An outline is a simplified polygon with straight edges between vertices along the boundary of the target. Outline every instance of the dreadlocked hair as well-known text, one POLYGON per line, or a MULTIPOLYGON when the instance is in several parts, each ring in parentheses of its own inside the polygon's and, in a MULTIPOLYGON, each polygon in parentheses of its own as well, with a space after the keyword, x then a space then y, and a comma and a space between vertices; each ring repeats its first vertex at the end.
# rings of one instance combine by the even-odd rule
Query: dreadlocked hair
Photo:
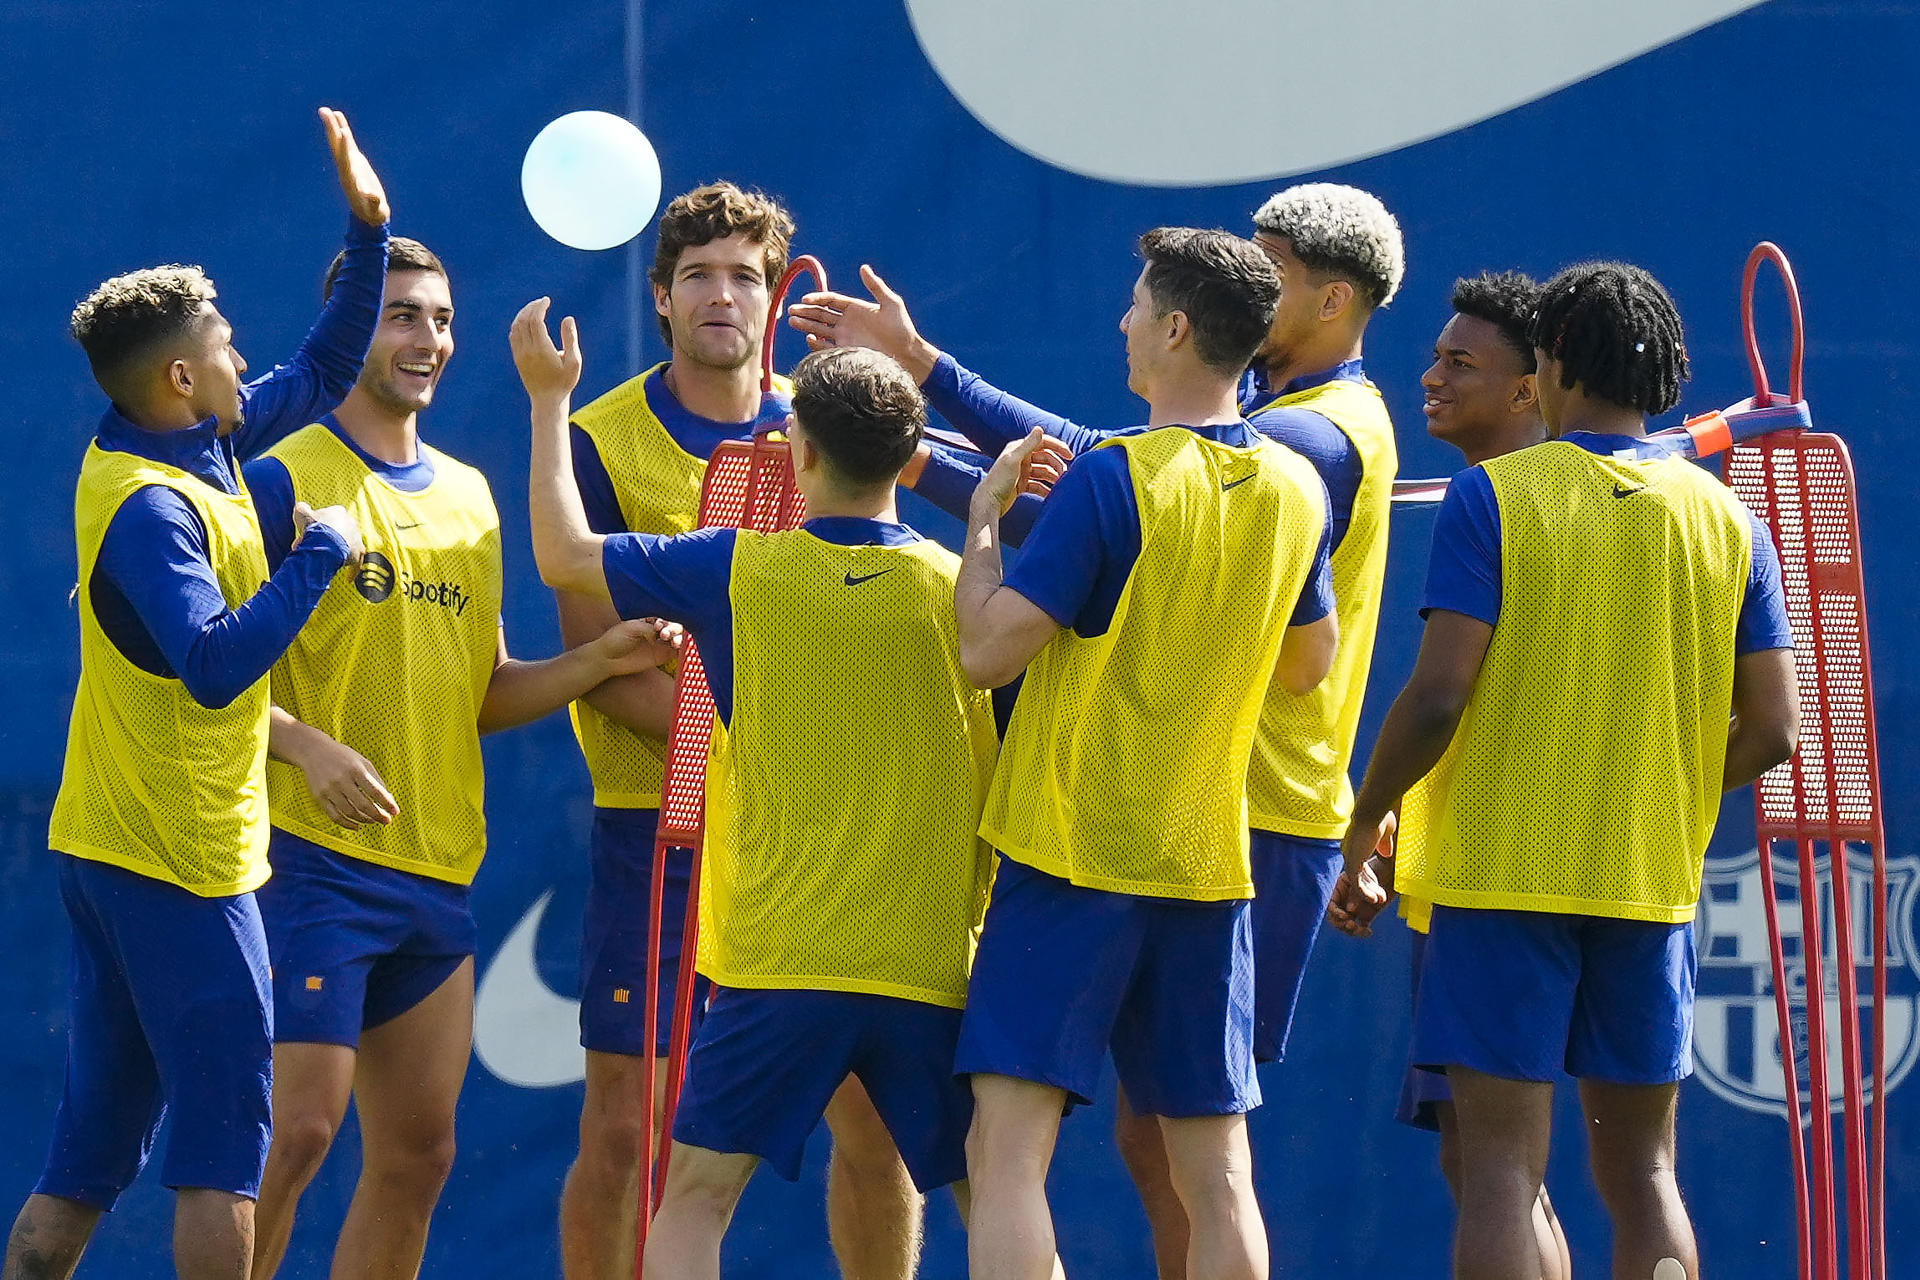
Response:
POLYGON ((1483 272, 1479 276, 1455 280, 1450 304, 1456 313, 1486 322, 1497 330, 1501 338, 1520 357, 1525 373, 1535 373, 1535 356, 1530 334, 1530 327, 1539 302, 1541 286, 1535 281, 1519 271, 1483 272))
POLYGON ((1566 268, 1544 285, 1529 333, 1531 345, 1562 364, 1562 386, 1569 389, 1578 384, 1591 396, 1650 414, 1663 413, 1678 404, 1681 385, 1691 376, 1681 321, 1671 297, 1653 276, 1637 266, 1616 262, 1590 262, 1566 268))

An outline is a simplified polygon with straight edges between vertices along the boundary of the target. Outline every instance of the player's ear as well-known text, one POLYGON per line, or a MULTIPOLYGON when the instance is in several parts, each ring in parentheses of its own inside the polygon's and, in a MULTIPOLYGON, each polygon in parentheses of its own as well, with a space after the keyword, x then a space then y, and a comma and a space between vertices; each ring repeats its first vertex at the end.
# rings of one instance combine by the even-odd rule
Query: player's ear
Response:
POLYGON ((1192 333, 1191 321, 1185 312, 1177 309, 1171 309, 1162 319, 1163 339, 1168 350, 1176 350, 1183 346, 1190 340, 1192 333))
POLYGON ((670 311, 670 289, 666 286, 655 283, 652 287, 657 314, 663 317, 668 316, 670 311))
POLYGON ((1321 286, 1321 297, 1319 311, 1319 318, 1324 321, 1330 321, 1341 315, 1353 304, 1355 293, 1352 283, 1339 279, 1334 279, 1321 286))
POLYGON ((1510 400, 1509 411, 1515 413, 1536 412, 1538 404, 1538 394, 1537 375, 1530 373, 1519 376, 1510 400))
POLYGON ((191 397, 193 390, 193 377, 188 362, 183 359, 175 359, 166 366, 164 373, 165 383, 169 390, 182 397, 191 397))

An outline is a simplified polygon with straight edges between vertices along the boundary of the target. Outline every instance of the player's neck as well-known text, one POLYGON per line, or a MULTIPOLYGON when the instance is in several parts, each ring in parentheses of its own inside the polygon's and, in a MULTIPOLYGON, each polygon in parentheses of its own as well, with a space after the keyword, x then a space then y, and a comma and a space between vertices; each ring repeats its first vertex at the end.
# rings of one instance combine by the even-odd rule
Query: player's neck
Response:
POLYGON ((683 358, 676 352, 664 374, 668 388, 681 406, 694 415, 721 423, 751 423, 759 416, 762 397, 760 372, 756 363, 750 362, 733 369, 718 368, 683 358))
POLYGON ((859 495, 849 495, 835 490, 827 489, 806 495, 808 519, 824 517, 846 517, 866 519, 889 523, 899 523, 895 488, 890 486, 883 491, 859 495))
POLYGON ((1558 427, 1552 434, 1557 438, 1576 431, 1596 434, 1641 437, 1647 434, 1646 415, 1634 408, 1589 396, 1577 385, 1569 391, 1560 407, 1558 427))
POLYGON ((1364 334, 1364 329, 1357 333, 1347 333, 1341 330, 1316 335, 1316 340, 1292 352, 1279 365, 1269 363, 1267 373, 1269 385, 1277 391, 1296 379, 1326 373, 1347 362, 1361 359, 1364 334))
POLYGON ((1152 427, 1180 424, 1191 426, 1218 425, 1240 421, 1242 417, 1238 401, 1238 379, 1223 383, 1213 379, 1195 377, 1155 386, 1147 396, 1149 413, 1147 426, 1152 427))
POLYGON ((403 466, 418 463, 417 413, 397 413, 375 402, 356 386, 334 412, 335 419, 346 434, 365 453, 390 465, 403 466))
POLYGON ((1539 418, 1530 416, 1517 422, 1504 424, 1473 439, 1460 441, 1458 445, 1468 466, 1473 466, 1541 442, 1547 438, 1545 425, 1539 418))

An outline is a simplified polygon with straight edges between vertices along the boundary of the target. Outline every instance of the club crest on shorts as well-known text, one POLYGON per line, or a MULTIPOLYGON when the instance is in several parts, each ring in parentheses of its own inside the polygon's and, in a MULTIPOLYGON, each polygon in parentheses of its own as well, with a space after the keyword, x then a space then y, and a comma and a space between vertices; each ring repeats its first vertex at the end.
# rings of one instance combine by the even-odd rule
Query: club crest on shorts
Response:
MULTIPOLYGON (((1786 1115, 1786 1097, 1758 852, 1752 849, 1740 855, 1707 859, 1697 929, 1699 968, 1693 1055, 1700 1082, 1723 1100, 1748 1110, 1786 1115)), ((1809 1054, 1804 1005, 1808 953, 1816 950, 1821 958, 1828 1038, 1829 1110, 1840 1110, 1844 1082, 1838 1030, 1837 958, 1842 949, 1833 933, 1829 875, 1823 869, 1819 881, 1823 935, 1817 948, 1808 947, 1801 933, 1799 868, 1792 858, 1776 852, 1772 865, 1780 897, 1780 923, 1788 983, 1794 1001, 1792 1043, 1802 1105, 1810 1109, 1809 1054)), ((1920 1012, 1920 970, 1916 970, 1915 911, 1920 892, 1920 857, 1888 857, 1886 1064, 1888 1092, 1900 1086, 1920 1055, 1915 1013, 1920 1012)), ((1872 868, 1864 851, 1856 848, 1848 861, 1854 936, 1846 951, 1855 967, 1860 991, 1863 1056, 1871 1054, 1870 1000, 1872 952, 1872 868)), ((1871 1100, 1871 1071, 1863 1057, 1863 1088, 1871 1100)))

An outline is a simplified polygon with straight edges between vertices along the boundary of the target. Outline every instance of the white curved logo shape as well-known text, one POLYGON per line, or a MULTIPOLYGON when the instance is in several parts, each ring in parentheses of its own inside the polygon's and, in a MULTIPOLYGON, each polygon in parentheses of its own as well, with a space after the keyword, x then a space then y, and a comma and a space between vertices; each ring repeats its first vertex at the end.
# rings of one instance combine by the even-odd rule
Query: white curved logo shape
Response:
POLYGON ((535 952, 539 928, 554 891, 549 890, 538 899, 509 934, 483 976, 476 992, 474 1048, 484 1068, 506 1083, 527 1088, 547 1088, 571 1084, 585 1078, 585 1054, 579 1042, 579 1002, 556 994, 539 974, 535 952))
POLYGON ((973 115, 1007 142, 1045 162, 1090 177, 1146 186, 1223 185, 1320 170, 1439 136, 1529 102, 1760 3, 1751 0, 1462 0, 1181 0, 905 0, 918 41, 941 78, 973 115))

